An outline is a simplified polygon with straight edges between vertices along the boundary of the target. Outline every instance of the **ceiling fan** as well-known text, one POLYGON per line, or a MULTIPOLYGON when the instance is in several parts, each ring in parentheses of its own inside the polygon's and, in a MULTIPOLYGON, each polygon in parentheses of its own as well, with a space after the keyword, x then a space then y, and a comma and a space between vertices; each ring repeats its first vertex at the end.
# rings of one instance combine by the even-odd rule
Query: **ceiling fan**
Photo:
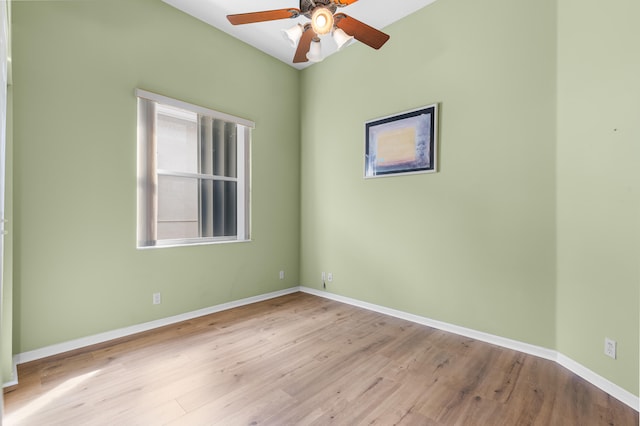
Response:
POLYGON ((299 8, 291 8, 227 15, 230 24, 237 25, 284 19, 294 19, 302 15, 310 19, 310 23, 296 25, 282 32, 290 43, 297 48, 293 60, 294 64, 309 61, 318 62, 322 60, 320 41, 320 36, 330 33, 340 49, 354 38, 359 41, 375 49, 379 49, 389 39, 388 35, 368 25, 342 13, 336 13, 337 9, 350 5, 359 0, 300 0, 299 8))

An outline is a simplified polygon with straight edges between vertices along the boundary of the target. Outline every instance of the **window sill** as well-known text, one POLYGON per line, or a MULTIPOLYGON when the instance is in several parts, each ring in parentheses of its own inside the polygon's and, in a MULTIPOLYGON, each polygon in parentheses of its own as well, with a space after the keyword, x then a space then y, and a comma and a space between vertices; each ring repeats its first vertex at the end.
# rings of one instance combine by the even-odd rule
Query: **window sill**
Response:
POLYGON ((141 246, 135 247, 139 250, 160 249, 165 248, 188 247, 196 246, 215 245, 229 244, 240 243, 245 243, 252 242, 252 239, 239 240, 236 239, 232 240, 224 240, 210 241, 184 242, 162 242, 155 245, 141 246))

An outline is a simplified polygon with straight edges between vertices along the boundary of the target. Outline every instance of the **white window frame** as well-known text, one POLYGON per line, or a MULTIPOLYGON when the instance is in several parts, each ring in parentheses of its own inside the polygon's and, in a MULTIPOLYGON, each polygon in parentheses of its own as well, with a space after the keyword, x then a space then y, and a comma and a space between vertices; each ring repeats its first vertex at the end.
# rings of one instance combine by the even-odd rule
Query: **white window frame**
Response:
POLYGON ((138 99, 137 171, 138 175, 137 196, 137 248, 144 248, 184 246, 192 245, 250 241, 250 162, 251 130, 255 127, 255 123, 251 121, 140 89, 136 89, 135 94, 138 99), (216 176, 163 170, 157 169, 156 148, 156 121, 158 105, 164 105, 189 111, 207 117, 225 121, 236 125, 237 177, 216 176), (235 236, 202 237, 157 240, 158 206, 158 193, 157 188, 159 175, 237 182, 237 203, 236 207, 237 223, 237 231, 235 236))

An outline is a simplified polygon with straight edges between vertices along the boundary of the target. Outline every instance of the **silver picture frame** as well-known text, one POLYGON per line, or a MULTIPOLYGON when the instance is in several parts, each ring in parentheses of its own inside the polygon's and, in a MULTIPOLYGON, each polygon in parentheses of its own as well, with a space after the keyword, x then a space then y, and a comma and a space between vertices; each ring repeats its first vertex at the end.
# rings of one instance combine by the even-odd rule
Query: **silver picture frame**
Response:
POLYGON ((384 117, 371 120, 365 123, 365 158, 364 177, 369 178, 437 172, 437 164, 438 104, 430 105, 384 117))

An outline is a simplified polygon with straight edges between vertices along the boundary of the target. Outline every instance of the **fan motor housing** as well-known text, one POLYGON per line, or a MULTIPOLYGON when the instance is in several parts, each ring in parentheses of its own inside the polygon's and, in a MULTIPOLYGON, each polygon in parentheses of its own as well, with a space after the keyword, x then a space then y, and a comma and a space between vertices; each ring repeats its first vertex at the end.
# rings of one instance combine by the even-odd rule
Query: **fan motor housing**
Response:
POLYGON ((330 10, 332 14, 336 12, 337 7, 332 0, 300 0, 300 4, 299 8, 301 12, 300 13, 310 19, 312 13, 315 8, 320 7, 324 7, 330 10))

